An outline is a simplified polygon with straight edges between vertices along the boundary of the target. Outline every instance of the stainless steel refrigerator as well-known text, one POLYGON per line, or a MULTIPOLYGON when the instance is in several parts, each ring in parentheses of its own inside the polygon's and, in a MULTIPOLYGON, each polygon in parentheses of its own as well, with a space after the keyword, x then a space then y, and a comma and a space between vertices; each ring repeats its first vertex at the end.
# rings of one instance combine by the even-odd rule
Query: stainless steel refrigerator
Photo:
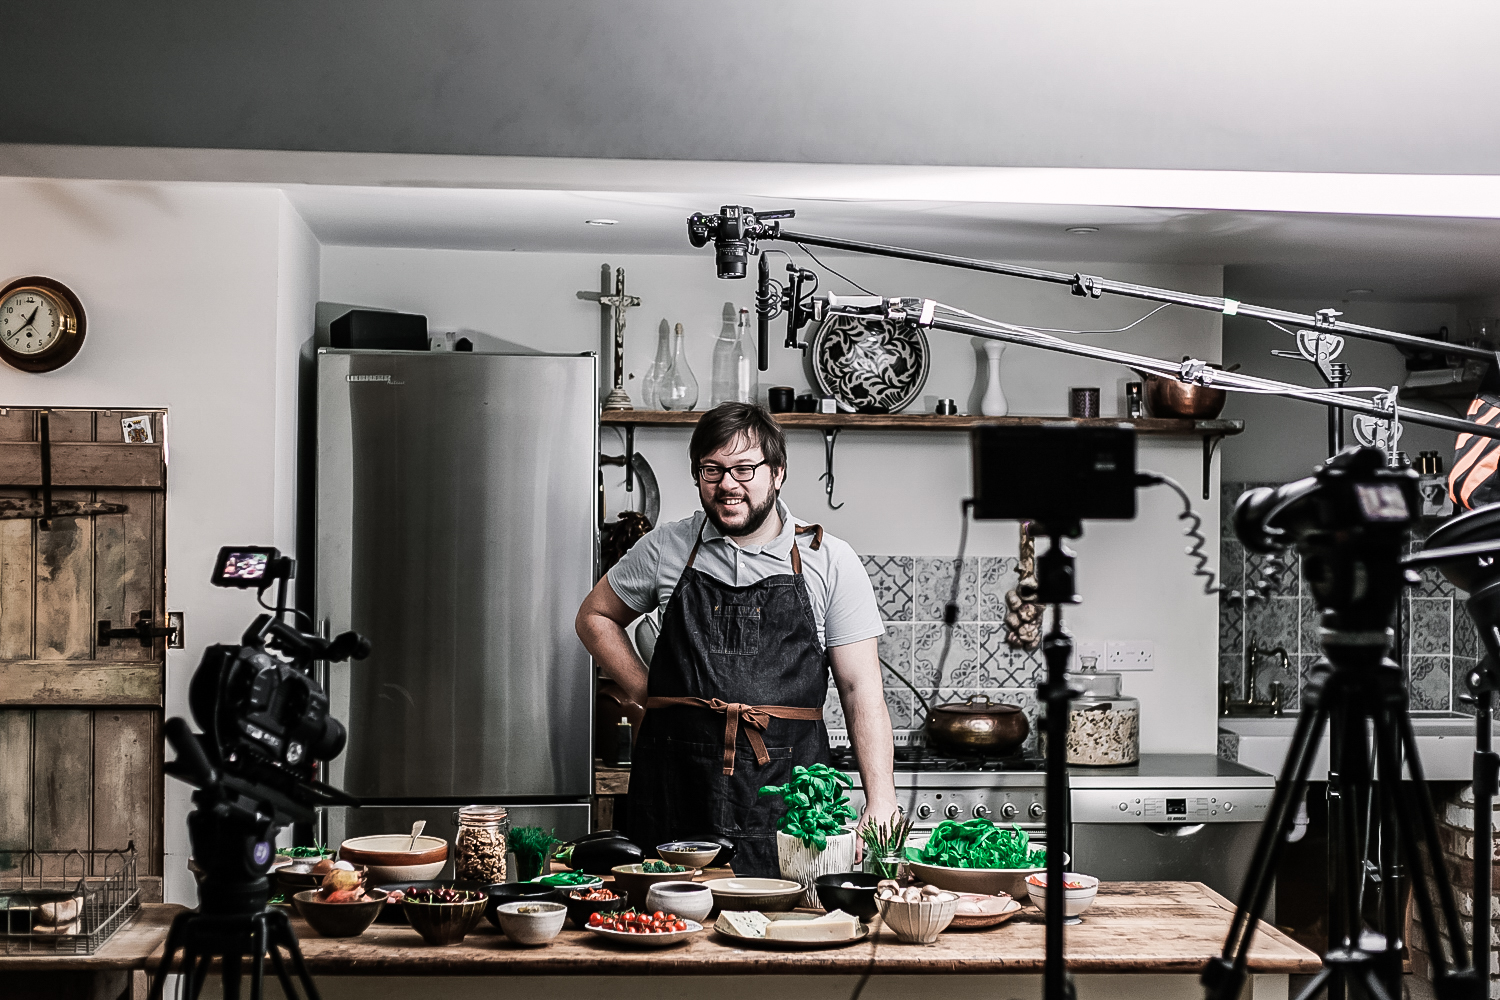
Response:
POLYGON ((406 831, 417 817, 428 821, 428 832, 452 839, 457 806, 481 802, 509 804, 512 824, 551 827, 564 839, 587 831, 592 774, 592 666, 572 627, 577 609, 594 583, 597 560, 597 370, 595 356, 319 350, 316 360, 314 619, 330 633, 355 628, 372 642, 369 659, 332 666, 329 679, 334 711, 350 730, 347 750, 329 767, 329 780, 370 803, 358 809, 328 811, 326 837, 333 845, 349 835, 406 831))

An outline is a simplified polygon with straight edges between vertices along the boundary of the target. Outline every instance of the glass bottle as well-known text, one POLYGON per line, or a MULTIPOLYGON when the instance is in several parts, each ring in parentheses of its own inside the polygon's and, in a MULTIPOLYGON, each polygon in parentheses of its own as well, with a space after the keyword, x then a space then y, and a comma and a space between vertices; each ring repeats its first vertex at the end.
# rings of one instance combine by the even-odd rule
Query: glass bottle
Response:
POLYGON ((458 830, 455 840, 455 876, 457 880, 492 884, 506 881, 507 873, 506 858, 510 826, 507 809, 503 806, 491 805, 469 805, 458 809, 458 830))
POLYGON ((663 410, 690 411, 695 407, 698 399, 698 383, 687 362, 683 327, 680 323, 675 326, 675 345, 671 370, 660 391, 660 402, 663 410))
POLYGON ((741 402, 754 402, 756 383, 753 374, 755 370, 747 353, 744 339, 748 321, 748 310, 739 310, 737 314, 733 304, 725 302, 722 327, 714 349, 711 388, 711 406, 730 401, 741 402))
POLYGON ((737 334, 737 340, 739 347, 739 359, 737 366, 739 401, 753 403, 758 402, 758 369, 756 353, 751 344, 750 333, 750 311, 742 307, 739 311, 737 334))
POLYGON ((664 319, 659 326, 659 338, 655 358, 643 381, 642 389, 644 409, 665 409, 661 401, 662 389, 669 377, 672 366, 672 347, 671 328, 664 319))

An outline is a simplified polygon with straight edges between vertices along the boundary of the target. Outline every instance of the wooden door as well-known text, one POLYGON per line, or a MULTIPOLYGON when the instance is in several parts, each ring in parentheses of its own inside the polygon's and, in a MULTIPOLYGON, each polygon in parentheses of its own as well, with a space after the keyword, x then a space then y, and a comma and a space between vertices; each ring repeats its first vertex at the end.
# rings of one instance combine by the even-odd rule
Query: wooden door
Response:
MULTIPOLYGON (((0 517, 0 870, 12 851, 80 850, 97 874, 104 874, 104 853, 134 843, 145 896, 159 899, 162 864, 162 722, 166 638, 99 640, 100 623, 129 628, 145 610, 153 625, 165 625, 165 411, 48 409, 51 496, 58 501, 93 501, 124 505, 125 513, 52 518, 48 528, 32 517, 0 517), (123 420, 144 416, 151 430, 151 443, 127 443, 123 420)), ((40 410, 0 408, 0 498, 42 499, 40 410)))

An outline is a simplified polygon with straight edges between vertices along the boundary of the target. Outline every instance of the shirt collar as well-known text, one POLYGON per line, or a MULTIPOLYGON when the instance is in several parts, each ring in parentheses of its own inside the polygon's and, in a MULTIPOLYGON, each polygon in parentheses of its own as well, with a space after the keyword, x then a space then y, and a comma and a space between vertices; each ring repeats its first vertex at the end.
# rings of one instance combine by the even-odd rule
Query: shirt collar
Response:
POLYGON ((719 540, 728 545, 736 545, 742 552, 752 555, 766 554, 781 557, 789 557, 796 527, 801 524, 791 515, 787 506, 778 496, 776 502, 776 510, 783 522, 782 530, 774 539, 757 546, 739 546, 734 541, 723 535, 704 510, 699 512, 703 519, 702 526, 702 534, 705 541, 719 540))

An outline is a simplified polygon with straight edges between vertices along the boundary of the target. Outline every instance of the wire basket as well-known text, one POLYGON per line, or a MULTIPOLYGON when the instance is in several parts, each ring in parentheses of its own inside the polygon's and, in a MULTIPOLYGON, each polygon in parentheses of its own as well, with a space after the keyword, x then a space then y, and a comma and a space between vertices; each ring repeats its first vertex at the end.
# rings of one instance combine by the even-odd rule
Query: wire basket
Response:
POLYGON ((0 954, 92 955, 141 908, 141 899, 137 876, 137 854, 133 840, 125 850, 97 851, 44 851, 34 850, 0 853, 0 954))

